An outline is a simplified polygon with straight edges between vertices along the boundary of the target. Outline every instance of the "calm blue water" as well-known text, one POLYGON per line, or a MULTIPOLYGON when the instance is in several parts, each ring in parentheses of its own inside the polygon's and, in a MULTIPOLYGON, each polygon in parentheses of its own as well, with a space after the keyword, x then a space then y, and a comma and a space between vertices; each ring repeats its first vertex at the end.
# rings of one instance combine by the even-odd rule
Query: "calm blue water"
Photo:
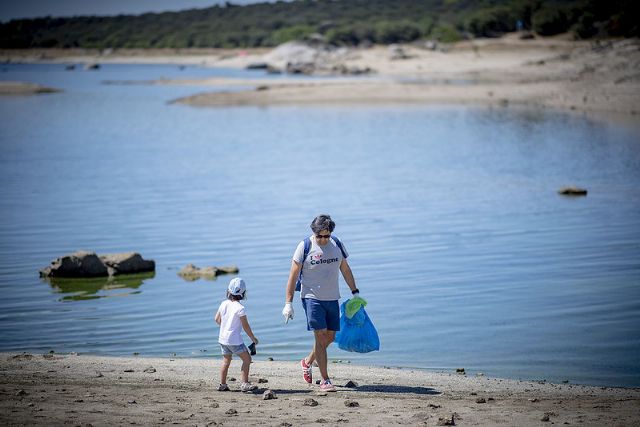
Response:
POLYGON ((230 277, 186 282, 175 274, 185 265, 238 265, 249 289, 248 316, 260 341, 257 359, 299 360, 311 346, 311 336, 304 328, 302 308, 296 300, 296 319, 285 326, 280 315, 292 252, 316 213, 330 213, 338 224, 335 233, 345 242, 359 287, 381 338, 382 351, 361 355, 332 348, 329 357, 356 363, 449 370, 459 367, 493 376, 640 387, 640 129, 547 111, 453 107, 303 107, 202 109, 168 103, 171 99, 213 89, 189 86, 104 85, 102 81, 215 76, 261 76, 253 72, 169 66, 106 65, 100 71, 64 71, 61 65, 2 65, 0 79, 31 81, 64 89, 64 93, 24 97, 0 97, 0 350, 132 355, 219 357, 214 315, 230 277), (51 284, 38 278, 38 271, 56 257, 81 248, 103 253, 136 251, 158 263, 155 277, 51 284), (572 184, 587 187, 588 197, 567 199, 556 194, 558 187, 572 184))

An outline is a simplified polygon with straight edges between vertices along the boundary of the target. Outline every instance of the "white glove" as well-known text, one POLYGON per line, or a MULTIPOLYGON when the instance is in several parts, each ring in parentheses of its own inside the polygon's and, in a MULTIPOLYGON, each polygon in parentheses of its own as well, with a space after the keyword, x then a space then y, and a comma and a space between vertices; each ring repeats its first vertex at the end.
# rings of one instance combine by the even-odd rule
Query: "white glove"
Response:
POLYGON ((283 315, 285 319, 285 323, 289 323, 287 322, 294 317, 294 310, 291 302, 287 302, 284 307, 282 311, 282 315, 283 315))

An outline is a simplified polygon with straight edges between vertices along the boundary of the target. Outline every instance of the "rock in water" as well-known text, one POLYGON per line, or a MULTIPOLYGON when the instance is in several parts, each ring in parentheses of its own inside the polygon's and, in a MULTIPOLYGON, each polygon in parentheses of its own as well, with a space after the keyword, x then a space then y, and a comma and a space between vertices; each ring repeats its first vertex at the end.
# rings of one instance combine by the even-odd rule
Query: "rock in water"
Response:
POLYGON ((559 190, 558 189, 558 193, 562 195, 573 196, 586 196, 587 194, 587 190, 583 188, 571 186, 569 187, 564 187, 559 190))
POLYGON ((95 252, 79 251, 69 255, 65 255, 52 261, 50 266, 40 270, 40 277, 64 277, 73 278, 109 276, 108 269, 96 254, 95 252))
POLYGON ((109 271, 109 275, 130 274, 155 271, 155 262, 152 260, 144 260, 140 254, 133 252, 129 253, 107 254, 100 257, 101 261, 106 265, 109 271))

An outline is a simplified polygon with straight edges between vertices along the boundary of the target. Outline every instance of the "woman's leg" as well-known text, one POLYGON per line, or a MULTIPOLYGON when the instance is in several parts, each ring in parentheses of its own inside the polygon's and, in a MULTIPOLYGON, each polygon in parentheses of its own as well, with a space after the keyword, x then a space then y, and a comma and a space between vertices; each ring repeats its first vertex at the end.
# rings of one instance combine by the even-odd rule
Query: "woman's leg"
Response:
POLYGON ((315 340, 314 347, 314 351, 322 379, 325 380, 329 378, 327 370, 327 349, 330 344, 334 341, 335 337, 335 331, 324 329, 322 330, 315 330, 314 333, 315 340))

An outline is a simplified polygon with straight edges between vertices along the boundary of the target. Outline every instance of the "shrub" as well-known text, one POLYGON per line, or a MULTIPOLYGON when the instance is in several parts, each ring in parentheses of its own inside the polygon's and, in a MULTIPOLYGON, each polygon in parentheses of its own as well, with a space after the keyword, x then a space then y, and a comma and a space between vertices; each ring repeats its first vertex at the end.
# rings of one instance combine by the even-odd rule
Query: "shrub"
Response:
POLYGON ((562 9, 556 8, 544 7, 534 13, 532 20, 532 27, 535 32, 541 35, 554 35, 568 31, 569 27, 569 22, 566 14, 562 9))
POLYGON ((450 43, 459 41, 463 38, 459 31, 455 27, 451 25, 445 24, 441 24, 436 26, 432 32, 431 36, 437 40, 444 43, 450 43))

